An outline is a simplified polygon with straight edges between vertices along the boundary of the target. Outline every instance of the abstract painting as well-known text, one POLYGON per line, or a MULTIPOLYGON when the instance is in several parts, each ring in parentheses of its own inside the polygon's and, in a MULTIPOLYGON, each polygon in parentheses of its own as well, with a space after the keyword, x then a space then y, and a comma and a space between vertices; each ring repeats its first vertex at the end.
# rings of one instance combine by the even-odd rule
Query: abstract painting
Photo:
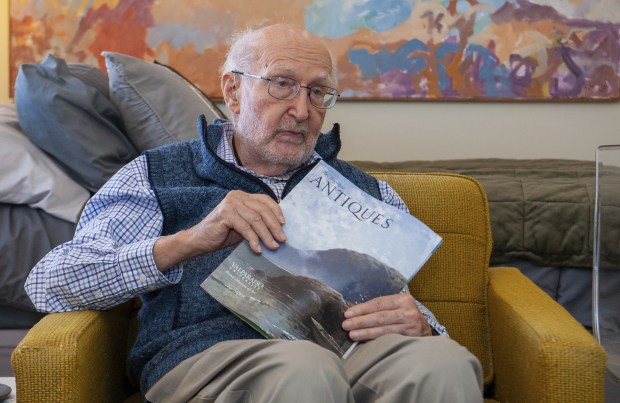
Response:
POLYGON ((340 91, 344 99, 405 100, 616 101, 620 99, 620 0, 274 0, 263 2, 232 0, 184 0, 166 1, 144 0, 10 0, 10 70, 13 83, 21 63, 39 63, 50 52, 69 61, 94 64, 105 70, 101 51, 114 51, 168 64, 195 83, 210 97, 220 98, 219 71, 230 37, 235 31, 276 22, 286 22, 301 26, 323 38, 336 61, 340 91))

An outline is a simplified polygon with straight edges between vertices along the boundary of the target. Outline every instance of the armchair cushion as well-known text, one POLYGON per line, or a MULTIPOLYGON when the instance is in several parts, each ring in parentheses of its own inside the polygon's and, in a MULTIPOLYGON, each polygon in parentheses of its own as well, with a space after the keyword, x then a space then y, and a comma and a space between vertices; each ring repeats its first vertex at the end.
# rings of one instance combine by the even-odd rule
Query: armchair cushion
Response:
POLYGON ((411 213, 440 235, 444 241, 422 269, 416 275, 409 286, 412 294, 427 306, 447 329, 451 337, 469 349, 481 362, 484 372, 485 385, 489 386, 493 378, 493 367, 489 334, 487 298, 488 268, 492 243, 487 200, 480 184, 472 178, 451 174, 374 173, 377 178, 385 180, 397 191, 407 205, 411 213))

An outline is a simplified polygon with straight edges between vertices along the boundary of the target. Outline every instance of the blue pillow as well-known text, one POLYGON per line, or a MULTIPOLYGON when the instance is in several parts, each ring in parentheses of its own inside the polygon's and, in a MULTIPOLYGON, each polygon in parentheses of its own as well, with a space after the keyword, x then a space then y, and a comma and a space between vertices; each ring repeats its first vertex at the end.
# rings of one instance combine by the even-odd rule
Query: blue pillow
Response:
POLYGON ((137 152, 122 130, 122 120, 117 109, 108 97, 108 81, 105 73, 93 66, 82 64, 68 64, 62 59, 50 55, 40 64, 25 64, 20 67, 15 88, 15 103, 21 128, 33 143, 53 157, 71 178, 94 194, 118 169, 137 156, 137 152))

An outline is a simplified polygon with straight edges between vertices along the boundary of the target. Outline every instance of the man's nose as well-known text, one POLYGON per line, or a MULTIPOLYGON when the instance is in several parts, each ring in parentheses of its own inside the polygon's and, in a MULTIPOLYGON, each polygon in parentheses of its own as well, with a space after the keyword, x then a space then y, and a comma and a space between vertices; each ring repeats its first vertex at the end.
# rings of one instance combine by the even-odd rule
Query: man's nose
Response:
POLYGON ((289 113, 294 116, 297 121, 303 121, 307 119, 309 115, 309 108, 313 107, 310 105, 309 93, 309 89, 302 87, 296 97, 291 100, 292 104, 290 109, 289 107, 289 113))

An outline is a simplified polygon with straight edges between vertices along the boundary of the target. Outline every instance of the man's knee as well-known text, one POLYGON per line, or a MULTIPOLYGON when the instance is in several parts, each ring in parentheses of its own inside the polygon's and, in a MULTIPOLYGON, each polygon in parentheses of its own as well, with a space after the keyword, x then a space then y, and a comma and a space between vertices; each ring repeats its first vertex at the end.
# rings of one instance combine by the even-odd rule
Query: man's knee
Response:
POLYGON ((341 402, 353 401, 347 377, 339 357, 332 352, 311 342, 305 341, 288 341, 274 343, 271 347, 269 369, 265 372, 272 372, 268 375, 279 387, 278 398, 282 401, 290 401, 285 399, 296 397, 295 401, 306 401, 300 396, 308 396, 312 401, 341 402))
POLYGON ((440 391, 445 397, 437 401, 469 402, 482 400, 483 376, 481 366, 477 358, 464 347, 447 337, 438 336, 425 338, 425 342, 429 343, 428 350, 432 354, 423 364, 428 386, 440 391), (450 400, 458 396, 459 400, 450 400))
POLYGON ((447 376, 459 377, 459 374, 464 371, 468 373, 475 374, 482 371, 478 359, 464 347, 447 337, 437 336, 429 339, 436 345, 433 349, 435 359, 431 361, 429 366, 432 371, 445 374, 450 373, 447 376))
POLYGON ((363 385, 363 388, 356 388, 353 392, 372 390, 378 396, 390 398, 395 401, 454 402, 482 402, 482 372, 478 360, 462 346, 445 336, 411 337, 396 335, 386 335, 362 347, 358 353, 351 356, 352 361, 346 364, 355 383, 363 385))

